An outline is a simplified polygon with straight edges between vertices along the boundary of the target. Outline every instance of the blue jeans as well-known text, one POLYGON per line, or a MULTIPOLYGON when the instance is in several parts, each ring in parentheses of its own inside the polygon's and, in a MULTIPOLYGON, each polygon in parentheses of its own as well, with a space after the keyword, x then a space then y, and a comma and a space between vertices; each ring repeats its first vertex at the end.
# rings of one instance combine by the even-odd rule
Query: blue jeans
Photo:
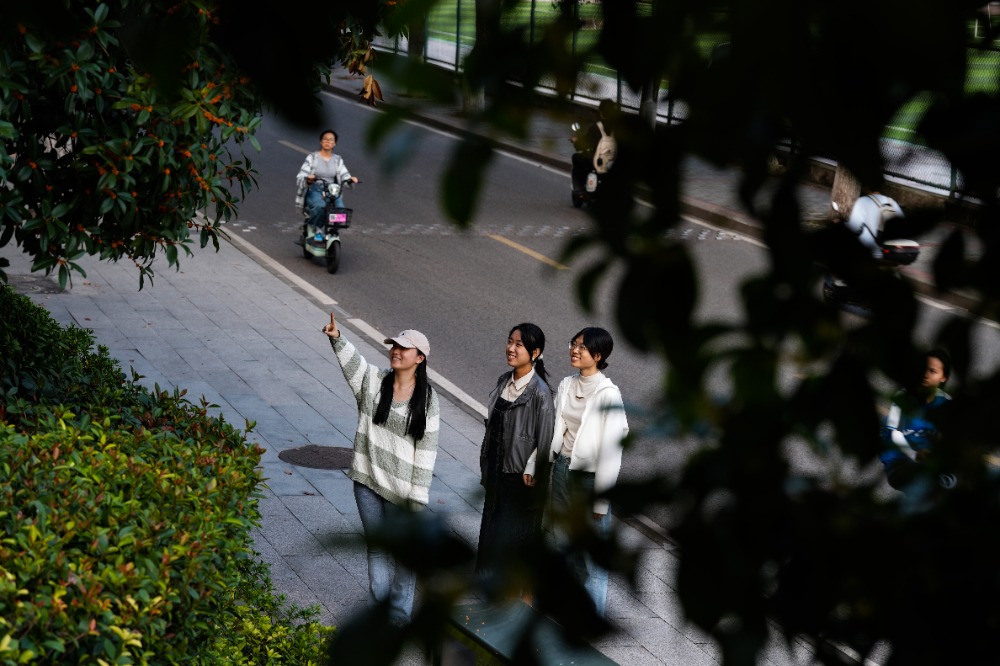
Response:
MULTIPOLYGON (((414 602, 416 578, 413 573, 394 563, 391 557, 386 551, 368 545, 367 554, 369 577, 369 608, 388 599, 390 621, 399 624, 409 622, 414 602)), ((362 484, 354 482, 354 493, 359 513, 366 536, 383 522, 388 514, 395 512, 406 512, 403 508, 395 506, 362 484)))
MULTIPOLYGON (((315 183, 308 186, 305 200, 304 209, 307 217, 308 224, 315 228, 322 229, 325 225, 325 218, 327 202, 322 196, 324 185, 321 183, 315 183)), ((342 197, 339 196, 334 199, 334 207, 343 208, 344 204, 342 197)))
MULTIPOLYGON (((594 519, 592 509, 595 473, 569 470, 570 458, 558 454, 553 464, 551 480, 551 503, 553 512, 557 517, 570 511, 585 511, 596 534, 605 539, 611 532, 612 519, 610 511, 599 518, 594 519)), ((600 617, 605 617, 608 582, 608 571, 597 565, 588 554, 569 551, 567 555, 568 562, 594 602, 596 611, 600 617)), ((564 549, 568 548, 565 535, 556 532, 557 546, 564 549)))

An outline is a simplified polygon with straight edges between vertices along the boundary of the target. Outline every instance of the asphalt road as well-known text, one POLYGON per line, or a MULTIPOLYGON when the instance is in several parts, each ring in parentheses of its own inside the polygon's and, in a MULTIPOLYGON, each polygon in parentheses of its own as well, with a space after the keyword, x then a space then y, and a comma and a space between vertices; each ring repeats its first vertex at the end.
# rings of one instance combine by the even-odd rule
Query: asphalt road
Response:
MULTIPOLYGON (((263 149, 253 165, 259 172, 259 189, 248 196, 229 232, 250 243, 307 284, 336 300, 339 318, 363 321, 356 334, 372 329, 388 336, 408 327, 424 331, 431 343, 430 368, 481 404, 505 367, 504 343, 511 326, 527 320, 540 325, 549 339, 544 358, 554 384, 570 372, 566 342, 584 325, 598 325, 612 330, 618 343, 606 372, 622 389, 633 430, 641 430, 662 389, 663 366, 659 359, 630 348, 617 333, 613 317, 616 276, 612 273, 599 289, 594 313, 585 313, 574 299, 574 279, 589 263, 585 255, 568 267, 555 267, 564 243, 590 223, 586 213, 570 206, 568 175, 515 156, 495 155, 471 228, 464 231, 450 225, 440 203, 439 180, 458 139, 417 125, 408 125, 376 153, 364 144, 368 127, 380 112, 336 96, 323 95, 327 124, 341 135, 336 150, 363 184, 345 194, 346 204, 354 209, 352 228, 342 232, 342 260, 338 274, 328 275, 321 261, 305 259, 294 241, 300 232, 301 216, 294 208, 295 176, 307 152, 317 149, 319 132, 291 127, 270 116, 258 134, 263 149)), ((765 249, 748 237, 689 220, 676 231, 689 245, 701 273, 698 316, 716 321, 740 316, 739 283, 766 267, 765 249)), ((636 479, 677 469, 693 443, 643 435, 625 455, 622 478, 636 479)), ((929 341, 952 309, 927 299, 916 338, 929 341)), ((986 324, 975 329, 987 372, 1000 356, 996 325, 986 324)), ((788 451, 794 468, 817 471, 830 466, 800 446, 788 451)), ((656 307, 658 291, 670 285, 649 285, 649 307, 656 307)), ((714 380, 721 394, 725 380, 721 375, 714 380)))

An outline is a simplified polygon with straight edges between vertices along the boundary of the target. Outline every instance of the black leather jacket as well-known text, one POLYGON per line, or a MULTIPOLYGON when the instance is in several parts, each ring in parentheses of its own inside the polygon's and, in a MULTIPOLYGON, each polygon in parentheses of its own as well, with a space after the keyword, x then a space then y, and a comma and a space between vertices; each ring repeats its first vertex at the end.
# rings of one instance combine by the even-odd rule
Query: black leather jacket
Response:
MULTIPOLYGON (((548 455, 554 431, 555 411, 551 388, 536 374, 522 393, 505 413, 503 425, 505 452, 502 469, 504 473, 531 474, 544 481, 548 474, 548 455), (526 470, 529 458, 537 446, 540 470, 526 470)), ((495 404, 502 390, 511 377, 513 370, 500 376, 496 386, 490 395, 486 413, 492 417, 495 404)), ((487 448, 489 440, 489 422, 487 418, 486 430, 480 454, 481 483, 485 484, 487 459, 487 448)))

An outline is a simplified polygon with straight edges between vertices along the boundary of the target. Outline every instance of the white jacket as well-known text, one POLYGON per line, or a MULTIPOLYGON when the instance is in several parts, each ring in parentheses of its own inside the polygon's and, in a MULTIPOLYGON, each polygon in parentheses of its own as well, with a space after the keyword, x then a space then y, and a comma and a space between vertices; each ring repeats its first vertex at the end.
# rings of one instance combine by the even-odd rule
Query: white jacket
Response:
MULTIPOLYGON (((622 451, 622 441, 629 431, 621 393, 617 386, 608 378, 604 377, 586 404, 573 448, 569 466, 570 470, 595 473, 594 493, 599 494, 611 488, 616 484, 621 465, 622 451)), ((563 444, 563 435, 567 426, 562 414, 569 391, 569 386, 576 376, 570 376, 563 379, 558 388, 555 400, 556 413, 554 434, 549 454, 550 462, 554 461, 563 444)), ((594 505, 593 512, 603 514, 608 512, 609 502, 603 499, 596 499, 594 505)))

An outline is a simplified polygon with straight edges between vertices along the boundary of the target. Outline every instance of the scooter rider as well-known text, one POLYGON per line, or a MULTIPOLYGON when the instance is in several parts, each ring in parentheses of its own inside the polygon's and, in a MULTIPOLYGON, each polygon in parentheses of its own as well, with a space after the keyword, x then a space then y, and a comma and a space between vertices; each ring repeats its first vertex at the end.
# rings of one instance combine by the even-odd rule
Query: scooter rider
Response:
MULTIPOLYGON (((297 176, 297 184, 296 207, 302 210, 311 228, 309 234, 321 234, 324 226, 323 219, 327 204, 322 195, 323 183, 316 183, 318 179, 330 182, 358 182, 358 178, 350 174, 341 156, 333 153, 338 137, 337 133, 331 129, 325 129, 320 136, 320 150, 310 153, 306 158, 297 176)), ((338 195, 334 202, 334 206, 340 208, 344 207, 342 198, 338 195)))
POLYGON ((855 202, 852 208, 851 213, 846 223, 847 228, 858 237, 862 244, 872 252, 873 257, 877 259, 882 258, 882 249, 880 242, 883 222, 886 217, 904 217, 904 213, 898 203, 893 199, 873 189, 863 188, 863 194, 855 202))
MULTIPOLYGON (((918 242, 897 237, 900 228, 886 229, 887 223, 904 217, 904 213, 896 201, 872 188, 862 186, 862 195, 856 200, 844 225, 871 254, 878 268, 893 271, 913 263, 918 258, 920 247, 918 242)), ((824 276, 823 291, 824 298, 863 316, 869 312, 869 298, 862 290, 851 285, 845 277, 828 273, 824 276)))
MULTIPOLYGON (((601 138, 601 133, 596 121, 583 130, 570 137, 570 141, 574 144, 576 151, 572 156, 572 175, 573 191, 584 191, 587 175, 594 167, 594 152, 601 138)), ((618 106, 612 99, 603 99, 598 106, 599 119, 608 134, 614 134, 614 126, 619 110, 618 106)))

